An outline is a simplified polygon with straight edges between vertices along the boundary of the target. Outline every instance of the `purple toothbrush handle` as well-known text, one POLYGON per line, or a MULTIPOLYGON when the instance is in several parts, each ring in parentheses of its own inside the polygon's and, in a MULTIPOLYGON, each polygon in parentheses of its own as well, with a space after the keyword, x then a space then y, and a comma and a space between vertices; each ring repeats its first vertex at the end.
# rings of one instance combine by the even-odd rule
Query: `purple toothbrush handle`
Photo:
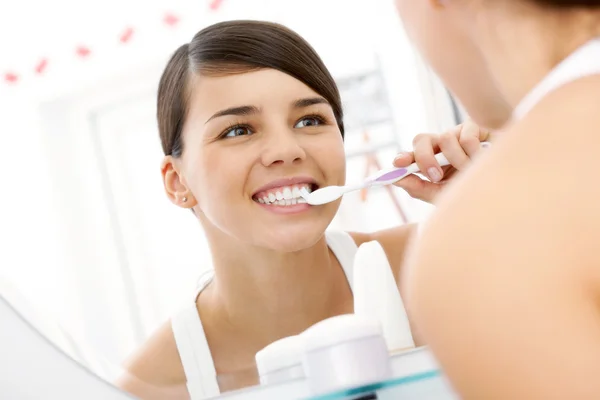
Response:
POLYGON ((381 176, 374 180, 374 182, 386 182, 391 180, 400 178, 407 174, 408 170, 404 168, 401 168, 387 173, 381 176))

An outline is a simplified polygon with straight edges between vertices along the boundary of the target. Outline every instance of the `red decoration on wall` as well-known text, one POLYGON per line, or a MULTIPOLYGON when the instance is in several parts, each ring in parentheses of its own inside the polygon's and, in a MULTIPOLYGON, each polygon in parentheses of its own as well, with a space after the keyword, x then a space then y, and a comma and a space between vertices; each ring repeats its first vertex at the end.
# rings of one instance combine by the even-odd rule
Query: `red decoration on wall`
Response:
POLYGON ((174 26, 179 22, 179 18, 176 16, 170 13, 166 13, 163 19, 164 23, 170 26, 174 26))
POLYGON ((38 74, 43 74, 46 69, 48 64, 48 59, 46 58, 42 58, 35 67, 35 72, 38 74))
POLYGON ((91 52, 91 51, 88 47, 84 46, 78 46, 76 49, 76 53, 79 57, 84 58, 86 58, 91 52))
POLYGON ((212 11, 215 11, 219 9, 223 2, 223 0, 211 0, 210 4, 209 6, 212 11))
POLYGON ((122 32, 119 38, 119 41, 122 43, 126 43, 130 41, 134 33, 134 29, 132 27, 128 27, 122 32))
POLYGON ((5 81, 9 83, 13 83, 17 82, 19 78, 18 75, 15 74, 11 72, 7 72, 9 73, 5 73, 4 78, 5 81))
MULTIPOLYGON (((131 41, 136 32, 134 28, 126 25, 118 36, 119 42, 123 44, 128 43, 131 41)), ((42 57, 32 67, 32 72, 38 75, 43 75, 47 70, 49 63, 49 57, 42 57)), ((14 71, 10 71, 0 75, 0 78, 7 84, 17 84, 21 79, 23 74, 14 71)), ((163 15, 162 22, 169 27, 175 27, 180 22, 180 18, 172 12, 167 12, 163 15)), ((91 48, 85 45, 79 45, 75 47, 74 53, 78 57, 84 59, 88 58, 91 54, 91 48)), ((210 0, 210 9, 214 10, 218 9, 224 0, 210 0)))

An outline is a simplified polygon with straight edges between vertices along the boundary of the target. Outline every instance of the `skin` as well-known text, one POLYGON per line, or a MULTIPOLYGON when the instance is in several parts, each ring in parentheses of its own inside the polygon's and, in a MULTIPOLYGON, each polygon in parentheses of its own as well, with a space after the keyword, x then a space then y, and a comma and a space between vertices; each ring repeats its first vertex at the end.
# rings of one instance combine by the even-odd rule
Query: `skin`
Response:
MULTIPOLYGON (((323 233, 339 208, 339 201, 291 215, 274 214, 253 200, 253 194, 262 186, 277 179, 298 176, 312 177, 320 187, 343 184, 345 180, 345 156, 342 138, 330 105, 324 100, 305 107, 293 106, 298 100, 323 98, 303 83, 279 71, 267 69, 233 75, 196 77, 183 133, 184 151, 180 158, 165 157, 162 168, 166 194, 176 206, 192 209, 204 228, 213 258, 215 278, 196 300, 219 379, 220 390, 225 391, 258 383, 254 359, 256 352, 278 339, 299 333, 319 321, 337 315, 353 312, 353 297, 339 262, 327 246, 323 233), (245 115, 213 116, 223 110, 241 106, 251 106, 257 109, 245 115), (234 124, 243 125, 237 129, 229 129, 234 124)), ((184 373, 169 322, 161 327, 126 364, 127 373, 119 383, 122 388, 143 398, 158 398, 166 392, 172 398, 187 398, 184 373)), ((415 152, 400 155, 394 162, 396 166, 405 166, 415 161, 425 170, 432 167, 448 175, 437 182, 429 182, 415 176, 398 184, 415 197, 431 202, 453 173, 452 166, 441 170, 432 155, 442 149, 458 170, 464 168, 477 149, 480 138, 488 137, 470 122, 443 135, 419 135, 415 141, 415 152)), ((413 230, 413 224, 378 232, 351 234, 357 245, 377 239, 385 250, 391 265, 401 264, 413 230)))
POLYGON ((586 41, 600 35, 600 14, 587 11, 548 11, 520 2, 459 1, 395 0, 409 35, 480 124, 504 128, 493 148, 437 199, 437 211, 422 231, 403 268, 401 285, 413 320, 463 399, 597 399, 600 387, 597 377, 600 366, 600 255, 596 239, 600 236, 600 191, 596 182, 600 97, 600 76, 591 76, 569 83, 547 95, 525 118, 515 123, 502 118, 502 103, 512 107, 561 60, 586 41), (480 84, 494 88, 472 92, 471 77, 481 79, 480 84), (451 49, 455 56, 435 55, 435 49, 451 49), (488 99, 489 92, 499 93, 500 99, 488 99), (464 60, 482 60, 465 66, 464 60))

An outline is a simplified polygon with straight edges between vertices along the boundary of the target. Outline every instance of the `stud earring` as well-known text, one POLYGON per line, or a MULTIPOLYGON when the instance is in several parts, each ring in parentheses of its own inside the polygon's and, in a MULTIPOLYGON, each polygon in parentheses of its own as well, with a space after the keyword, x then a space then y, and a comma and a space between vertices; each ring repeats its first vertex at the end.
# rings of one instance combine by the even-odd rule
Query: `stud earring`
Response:
POLYGON ((185 202, 183 203, 187 202, 188 198, 187 200, 187 197, 184 196, 182 199, 182 202, 185 202))

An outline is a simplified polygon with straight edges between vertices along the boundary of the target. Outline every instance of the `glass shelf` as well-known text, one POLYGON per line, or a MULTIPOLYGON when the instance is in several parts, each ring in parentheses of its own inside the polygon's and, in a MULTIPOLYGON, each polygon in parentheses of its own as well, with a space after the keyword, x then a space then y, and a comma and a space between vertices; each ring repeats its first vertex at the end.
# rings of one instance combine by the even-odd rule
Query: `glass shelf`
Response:
POLYGON ((353 389, 345 390, 325 395, 305 398, 304 400, 390 400, 394 399, 411 400, 458 400, 458 397, 451 388, 446 379, 440 372, 436 370, 394 379, 353 389))

